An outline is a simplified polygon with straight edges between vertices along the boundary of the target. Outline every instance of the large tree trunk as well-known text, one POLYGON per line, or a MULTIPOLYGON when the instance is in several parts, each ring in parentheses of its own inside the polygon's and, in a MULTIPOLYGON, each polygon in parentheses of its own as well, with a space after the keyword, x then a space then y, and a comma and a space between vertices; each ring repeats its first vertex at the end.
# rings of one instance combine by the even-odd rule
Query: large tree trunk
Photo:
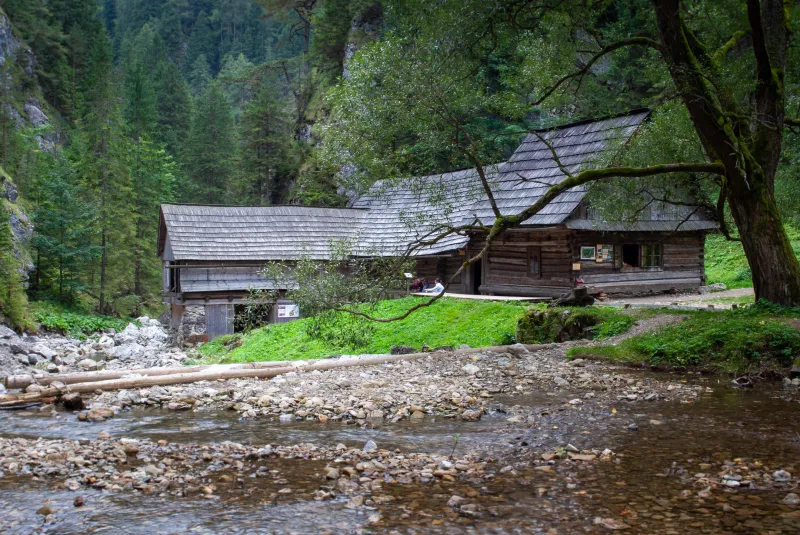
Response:
POLYGON ((756 300, 765 299, 774 303, 786 305, 800 305, 800 265, 792 250, 781 220, 771 188, 760 191, 744 192, 733 192, 728 196, 730 208, 741 237, 743 248, 752 272, 752 277, 756 300))
POLYGON ((703 147, 711 159, 719 161, 725 168, 724 191, 741 238, 744 251, 751 269, 756 298, 784 305, 800 305, 800 265, 791 248, 774 198, 774 179, 780 156, 784 118, 783 75, 788 39, 782 2, 778 0, 748 1, 748 13, 757 68, 757 89, 754 94, 752 116, 748 122, 741 119, 746 113, 714 81, 716 68, 703 45, 682 21, 680 0, 653 0, 662 46, 661 52, 670 70, 671 76, 688 110, 703 147))

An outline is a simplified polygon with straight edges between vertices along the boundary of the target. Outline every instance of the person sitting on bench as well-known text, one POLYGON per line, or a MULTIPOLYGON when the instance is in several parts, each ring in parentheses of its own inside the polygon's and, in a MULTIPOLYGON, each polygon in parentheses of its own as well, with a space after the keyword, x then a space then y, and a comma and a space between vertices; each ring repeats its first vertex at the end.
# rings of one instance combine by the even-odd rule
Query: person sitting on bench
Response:
POLYGON ((442 293, 444 290, 444 286, 443 286, 441 278, 436 278, 434 287, 432 288, 425 289, 424 292, 429 293, 442 293))

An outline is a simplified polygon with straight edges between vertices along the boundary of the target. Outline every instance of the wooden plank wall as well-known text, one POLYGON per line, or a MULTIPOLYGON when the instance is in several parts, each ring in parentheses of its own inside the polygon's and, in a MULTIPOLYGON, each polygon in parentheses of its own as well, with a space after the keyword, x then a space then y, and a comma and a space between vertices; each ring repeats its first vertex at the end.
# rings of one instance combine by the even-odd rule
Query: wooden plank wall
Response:
MULTIPOLYGON (((565 229, 553 229, 551 230, 516 230, 508 231, 492 244, 483 265, 484 281, 481 287, 481 293, 503 295, 546 296, 561 295, 572 286, 571 262, 572 258, 572 231, 565 229), (541 267, 539 276, 530 275, 528 263, 528 251, 531 246, 541 248, 541 267)), ((475 237, 470 243, 470 251, 477 251, 485 244, 484 237, 475 237)))
POLYGON ((581 264, 581 276, 588 288, 616 295, 639 295, 649 293, 695 290, 705 282, 704 267, 704 250, 705 232, 667 233, 627 232, 608 233, 580 231, 574 235, 575 248, 573 261, 581 264), (657 243, 662 245, 662 268, 648 270, 632 268, 620 269, 616 267, 614 262, 606 263, 598 263, 594 261, 580 260, 580 247, 601 244, 616 245, 615 254, 621 254, 621 246, 625 244, 644 244, 657 243))
POLYGON ((237 288, 245 290, 251 286, 258 289, 265 281, 260 275, 261 267, 253 266, 229 266, 227 267, 189 268, 181 268, 181 286, 191 286, 194 291, 216 291, 237 288))

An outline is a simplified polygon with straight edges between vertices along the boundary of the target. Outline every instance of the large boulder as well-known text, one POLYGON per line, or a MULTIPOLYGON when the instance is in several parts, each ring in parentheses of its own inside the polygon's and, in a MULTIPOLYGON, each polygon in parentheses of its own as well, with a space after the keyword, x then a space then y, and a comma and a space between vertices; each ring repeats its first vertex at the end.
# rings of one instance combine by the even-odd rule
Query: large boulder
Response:
POLYGON ((8 339, 17 338, 17 334, 13 330, 9 328, 4 325, 0 324, 0 339, 8 339))
POLYGON ((127 360, 136 359, 140 357, 146 352, 146 348, 137 342, 130 343, 127 343, 116 347, 109 352, 112 357, 123 360, 127 360))
POLYGON ((116 345, 120 346, 132 343, 138 343, 140 335, 140 331, 139 327, 132 323, 126 326, 124 330, 116 334, 114 338, 116 345))
POLYGON ((544 310, 533 308, 525 313, 519 321, 516 328, 516 339, 518 343, 527 344, 535 344, 557 342, 587 338, 591 338, 593 333, 593 327, 603 322, 602 316, 590 310, 544 310))

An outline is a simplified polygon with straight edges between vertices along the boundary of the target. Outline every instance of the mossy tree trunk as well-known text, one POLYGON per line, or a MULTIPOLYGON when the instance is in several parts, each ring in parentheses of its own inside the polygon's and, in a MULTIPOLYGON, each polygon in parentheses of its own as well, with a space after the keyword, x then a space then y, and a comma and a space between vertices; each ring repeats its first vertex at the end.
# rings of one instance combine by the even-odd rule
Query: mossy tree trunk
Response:
POLYGON ((709 158, 720 162, 726 171, 720 178, 720 194, 728 203, 751 268, 756 298, 784 305, 800 305, 800 265, 791 248, 781 220, 774 194, 774 180, 780 156, 785 118, 784 75, 789 37, 789 12, 781 0, 748 0, 747 4, 753 50, 756 62, 757 82, 751 110, 742 109, 726 91, 723 84, 715 84, 718 58, 710 54, 682 20, 680 0, 653 0, 661 41, 661 51, 709 158))

